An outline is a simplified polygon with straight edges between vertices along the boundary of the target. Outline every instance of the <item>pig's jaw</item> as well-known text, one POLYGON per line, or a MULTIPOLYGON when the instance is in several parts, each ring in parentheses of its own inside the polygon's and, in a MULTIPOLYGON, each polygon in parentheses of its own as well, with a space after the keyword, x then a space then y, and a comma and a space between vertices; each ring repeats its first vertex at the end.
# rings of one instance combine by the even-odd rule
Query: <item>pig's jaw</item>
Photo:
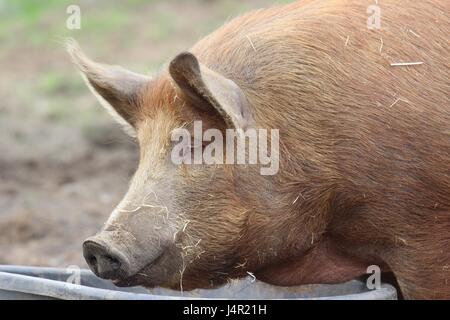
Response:
POLYGON ((131 276, 125 278, 117 279, 110 279, 113 283, 116 286, 121 287, 144 286, 147 288, 151 288, 162 285, 156 281, 155 281, 154 277, 146 274, 149 273, 148 269, 151 269, 151 266, 147 266, 141 271, 131 276))
POLYGON ((134 275, 123 279, 113 279, 112 281, 116 286, 121 287, 142 286, 148 289, 151 289, 157 287, 161 287, 175 290, 188 291, 201 288, 213 288, 226 282, 227 278, 219 279, 220 278, 211 279, 205 273, 200 279, 196 276, 192 277, 188 269, 183 270, 182 265, 177 266, 176 268, 172 268, 172 272, 167 273, 163 275, 161 274, 161 270, 170 269, 165 266, 169 266, 173 267, 173 263, 167 261, 160 262, 164 259, 159 259, 160 260, 142 269, 134 275))
POLYGON ((323 284, 333 284, 340 283, 354 279, 366 274, 368 267, 373 264, 381 265, 381 261, 374 261, 366 257, 364 259, 341 251, 330 243, 326 238, 315 246, 306 252, 306 254, 295 260, 291 260, 283 262, 264 268, 256 273, 257 278, 263 281, 274 285, 287 286, 291 286, 322 283, 323 284))
POLYGON ((177 277, 182 267, 182 261, 179 253, 175 247, 168 247, 154 260, 133 274, 117 279, 110 279, 116 286, 123 287, 137 286, 139 285, 150 289, 159 286, 168 288, 173 287, 175 282, 179 283, 177 277))

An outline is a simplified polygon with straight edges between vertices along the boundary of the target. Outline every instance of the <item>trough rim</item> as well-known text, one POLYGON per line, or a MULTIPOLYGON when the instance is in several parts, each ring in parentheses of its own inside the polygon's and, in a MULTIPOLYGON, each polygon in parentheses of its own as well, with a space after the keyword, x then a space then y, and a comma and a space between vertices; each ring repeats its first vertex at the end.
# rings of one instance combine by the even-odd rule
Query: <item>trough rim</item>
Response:
MULTIPOLYGON (((39 267, 12 265, 0 265, 0 290, 21 292, 38 296, 56 298, 54 299, 73 300, 241 300, 243 299, 225 298, 191 297, 160 295, 141 293, 136 293, 106 289, 81 285, 29 275, 20 274, 23 272, 43 272, 59 274, 68 274, 66 269, 62 268, 44 267, 39 267)), ((380 288, 360 293, 332 296, 328 296, 305 298, 300 297, 296 298, 256 299, 244 299, 247 300, 397 300, 397 291, 391 284, 383 283, 380 288)), ((80 269, 81 274, 87 276, 95 276, 90 270, 84 269, 80 269)))

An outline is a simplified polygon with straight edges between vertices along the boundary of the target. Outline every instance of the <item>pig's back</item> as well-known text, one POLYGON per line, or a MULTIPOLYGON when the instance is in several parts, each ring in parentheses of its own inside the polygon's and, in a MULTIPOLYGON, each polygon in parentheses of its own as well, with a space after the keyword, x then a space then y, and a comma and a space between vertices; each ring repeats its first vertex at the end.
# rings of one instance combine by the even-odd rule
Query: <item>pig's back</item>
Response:
MULTIPOLYGON (((448 113, 449 66, 448 55, 450 48, 448 37, 450 30, 450 2, 443 0, 424 1, 404 0, 387 0, 380 4, 381 14, 381 30, 371 30, 367 29, 368 3, 357 0, 326 1, 322 0, 303 0, 292 4, 253 11, 229 22, 197 43, 192 49, 202 63, 232 79, 244 90, 257 114, 260 110, 267 115, 267 103, 258 103, 263 98, 271 104, 278 104, 269 108, 279 111, 309 111, 322 112, 326 104, 331 105, 336 112, 343 112, 342 105, 350 106, 367 104, 369 108, 381 106, 390 106, 396 99, 407 95, 417 99, 427 91, 427 98, 438 99, 434 105, 448 113), (421 66, 393 66, 394 63, 421 62, 421 66), (287 96, 289 103, 284 102, 287 96)), ((428 104, 416 103, 412 111, 430 112, 428 104)))
POLYGON ((233 20, 195 45, 192 50, 203 63, 235 81, 244 91, 249 101, 255 118, 260 126, 279 128, 283 145, 293 152, 288 159, 300 162, 312 158, 310 165, 324 172, 337 169, 351 187, 358 191, 381 195, 389 201, 414 203, 419 207, 441 206, 444 211, 450 210, 450 88, 448 53, 450 49, 448 40, 450 1, 382 1, 379 5, 381 9, 381 30, 367 29, 367 3, 360 1, 318 1, 300 1, 291 5, 256 11, 233 20), (391 65, 403 62, 421 64, 406 66, 391 65))

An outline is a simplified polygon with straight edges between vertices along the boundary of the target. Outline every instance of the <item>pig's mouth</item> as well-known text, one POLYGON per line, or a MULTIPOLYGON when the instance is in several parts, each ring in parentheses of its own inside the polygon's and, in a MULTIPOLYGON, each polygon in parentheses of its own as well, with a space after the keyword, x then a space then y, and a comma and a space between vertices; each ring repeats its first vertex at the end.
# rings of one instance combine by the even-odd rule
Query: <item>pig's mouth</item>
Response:
MULTIPOLYGON (((139 286, 149 282, 150 279, 144 279, 147 278, 152 278, 151 276, 147 276, 145 272, 142 270, 147 270, 152 267, 146 267, 134 275, 133 275, 121 278, 111 279, 110 279, 116 287, 126 287, 139 286)), ((156 287, 157 284, 152 285, 156 287)))
POLYGON ((110 279, 116 287, 127 287, 145 285, 145 287, 154 287, 162 284, 167 281, 167 276, 163 276, 160 271, 164 269, 161 262, 163 260, 164 252, 162 252, 157 258, 132 275, 126 276, 121 276, 120 278, 116 278, 110 279))
POLYGON ((113 279, 111 280, 115 286, 120 287, 125 287, 138 286, 142 283, 134 281, 128 278, 126 279, 113 279))

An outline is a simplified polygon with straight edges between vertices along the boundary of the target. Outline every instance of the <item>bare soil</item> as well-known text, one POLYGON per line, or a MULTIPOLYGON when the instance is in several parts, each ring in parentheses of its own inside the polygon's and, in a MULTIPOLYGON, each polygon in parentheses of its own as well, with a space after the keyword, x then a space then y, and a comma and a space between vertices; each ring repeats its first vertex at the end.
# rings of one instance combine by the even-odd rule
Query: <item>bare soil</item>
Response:
MULTIPOLYGON (((36 124, 29 127, 33 132, 20 132, 21 138, 26 141, 21 154, 5 152, 0 159, 0 264, 15 264, 63 267, 74 264, 85 266, 81 248, 82 239, 98 231, 110 212, 127 188, 128 181, 136 164, 136 146, 125 137, 121 137, 122 133, 113 125, 105 126, 98 133, 100 137, 111 137, 104 141, 97 137, 85 137, 77 130, 69 128, 53 128, 47 132, 36 124), (26 145, 33 140, 40 145, 39 149, 28 149, 26 145), (117 134, 120 138, 112 139, 117 134)), ((0 150, 7 151, 15 141, 5 142, 4 136, 0 141, 0 150)))
POLYGON ((82 29, 73 31, 66 28, 66 8, 72 1, 31 2, 26 1, 6 2, 0 0, 0 256, 0 264, 10 264, 65 267, 75 264, 86 268, 82 253, 82 240, 97 232, 127 189, 128 182, 137 164, 137 147, 108 116, 90 93, 71 64, 62 46, 62 39, 68 36, 76 38, 87 53, 96 60, 113 64, 120 64, 137 72, 152 73, 177 53, 187 49, 199 39, 230 18, 251 9, 274 4, 272 0, 254 0, 242 2, 223 0, 197 0, 187 1, 175 0, 133 1, 125 4, 114 1, 79 1, 82 14, 82 29))

